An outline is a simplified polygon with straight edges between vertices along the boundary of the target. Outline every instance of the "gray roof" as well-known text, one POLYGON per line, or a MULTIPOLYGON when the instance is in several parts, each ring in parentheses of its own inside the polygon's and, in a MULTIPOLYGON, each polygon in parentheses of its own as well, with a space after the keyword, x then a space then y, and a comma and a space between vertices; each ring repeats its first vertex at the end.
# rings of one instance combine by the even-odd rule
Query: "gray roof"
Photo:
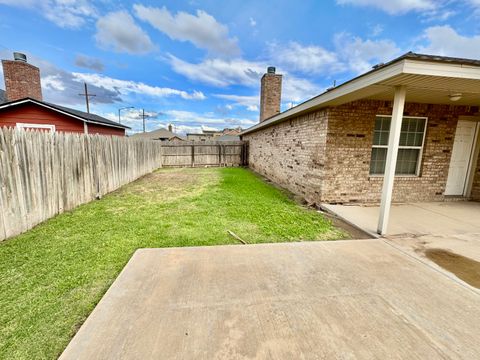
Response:
POLYGON ((130 127, 121 124, 117 122, 112 121, 98 115, 92 113, 88 113, 78 110, 54 104, 30 98, 21 99, 8 102, 0 103, 2 108, 20 105, 26 102, 30 102, 37 105, 47 107, 47 108, 68 114, 85 121, 86 123, 90 122, 102 124, 107 126, 118 127, 126 129, 130 129, 130 127))
POLYGON ((220 136, 215 138, 214 140, 217 141, 238 141, 240 140, 240 136, 236 135, 222 135, 220 136))
POLYGON ((405 59, 410 59, 427 61, 440 62, 458 64, 472 65, 476 66, 480 66, 480 60, 463 58, 451 57, 435 55, 422 54, 411 52, 409 52, 391 61, 390 63, 396 62, 405 59))
POLYGON ((43 103, 47 104, 52 107, 57 109, 85 119, 88 120, 95 122, 102 123, 108 125, 119 126, 121 127, 130 129, 130 127, 120 124, 117 122, 112 121, 98 115, 91 113, 89 113, 74 109, 50 103, 45 102, 43 103))
POLYGON ((5 90, 0 89, 0 104, 5 103, 7 101, 6 97, 6 93, 5 90))
POLYGON ((132 138, 138 138, 147 139, 158 140, 169 139, 176 136, 177 137, 182 139, 184 138, 166 129, 162 128, 148 132, 142 133, 137 133, 133 135, 132 134, 132 138))

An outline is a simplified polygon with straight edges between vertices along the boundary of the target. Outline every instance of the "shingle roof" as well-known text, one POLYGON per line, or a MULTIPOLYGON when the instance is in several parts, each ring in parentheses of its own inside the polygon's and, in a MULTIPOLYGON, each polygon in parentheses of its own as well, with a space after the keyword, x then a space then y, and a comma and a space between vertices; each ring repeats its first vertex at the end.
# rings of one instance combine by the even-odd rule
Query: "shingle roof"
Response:
POLYGON ((108 125, 119 126, 121 127, 130 129, 130 127, 120 124, 117 122, 112 121, 98 115, 91 113, 89 113, 74 109, 50 103, 44 102, 46 104, 50 105, 50 106, 69 113, 76 116, 95 122, 102 123, 108 125))
POLYGON ((137 138, 150 139, 154 140, 163 139, 169 139, 176 136, 176 137, 181 138, 183 138, 182 137, 166 129, 162 128, 151 131, 143 133, 139 133, 132 135, 132 137, 137 138))
POLYGON ((410 59, 427 61, 440 62, 469 65, 480 66, 480 60, 474 59, 463 58, 451 57, 435 55, 422 54, 411 52, 409 52, 395 59, 390 62, 391 63, 405 59, 410 59))
POLYGON ((6 92, 4 90, 0 89, 0 104, 5 103, 7 101, 6 98, 6 92))
POLYGON ((34 99, 30 98, 25 98, 17 100, 0 104, 0 109, 3 108, 19 105, 24 103, 29 102, 71 115, 87 122, 97 123, 102 124, 107 126, 118 127, 126 129, 130 129, 130 127, 121 124, 117 122, 112 121, 98 115, 92 113, 88 113, 78 110, 34 99))
POLYGON ((240 136, 238 135, 222 135, 213 139, 216 141, 236 141, 240 140, 240 136))

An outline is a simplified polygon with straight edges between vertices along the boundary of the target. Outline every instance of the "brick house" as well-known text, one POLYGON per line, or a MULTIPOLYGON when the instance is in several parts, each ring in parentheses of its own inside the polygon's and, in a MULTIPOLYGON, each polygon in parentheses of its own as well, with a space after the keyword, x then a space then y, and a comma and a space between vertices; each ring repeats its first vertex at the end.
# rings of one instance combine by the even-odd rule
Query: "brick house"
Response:
POLYGON ((262 78, 260 123, 242 132, 242 139, 249 142, 249 165, 256 171, 313 203, 372 204, 381 203, 379 233, 385 233, 390 202, 441 201, 451 198, 480 201, 480 161, 479 156, 480 140, 478 135, 480 131, 480 61, 408 53, 388 63, 377 65, 370 71, 280 114, 281 78, 272 68, 262 78))
POLYGON ((94 114, 81 111, 43 101, 42 96, 40 72, 39 68, 27 63, 26 56, 19 53, 14 53, 15 60, 2 60, 6 91, 0 91, 0 126, 42 130, 47 131, 72 132, 78 133, 125 136, 125 132, 128 127, 94 114))

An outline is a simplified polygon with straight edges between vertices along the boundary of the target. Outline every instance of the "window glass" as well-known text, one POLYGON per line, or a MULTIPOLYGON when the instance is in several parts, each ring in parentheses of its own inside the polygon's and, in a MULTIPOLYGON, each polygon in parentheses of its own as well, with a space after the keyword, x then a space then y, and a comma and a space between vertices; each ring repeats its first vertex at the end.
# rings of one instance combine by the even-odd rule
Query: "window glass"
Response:
MULTIPOLYGON (((402 122, 396 170, 396 175, 416 175, 421 152, 423 146, 424 134, 426 122, 426 118, 414 118, 404 117, 402 122)), ((386 158, 391 118, 384 116, 376 116, 370 167, 370 174, 380 175, 385 173, 386 158)))

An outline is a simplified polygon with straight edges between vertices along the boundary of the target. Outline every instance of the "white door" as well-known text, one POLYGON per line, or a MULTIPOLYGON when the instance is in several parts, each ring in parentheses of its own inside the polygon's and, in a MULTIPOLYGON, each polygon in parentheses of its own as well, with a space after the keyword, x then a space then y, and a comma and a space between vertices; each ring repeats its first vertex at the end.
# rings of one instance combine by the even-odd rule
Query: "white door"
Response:
POLYGON ((451 158, 447 182, 445 190, 445 195, 456 195, 460 196, 465 195, 465 191, 467 183, 467 179, 471 164, 478 123, 473 121, 459 120, 457 126, 451 158))

